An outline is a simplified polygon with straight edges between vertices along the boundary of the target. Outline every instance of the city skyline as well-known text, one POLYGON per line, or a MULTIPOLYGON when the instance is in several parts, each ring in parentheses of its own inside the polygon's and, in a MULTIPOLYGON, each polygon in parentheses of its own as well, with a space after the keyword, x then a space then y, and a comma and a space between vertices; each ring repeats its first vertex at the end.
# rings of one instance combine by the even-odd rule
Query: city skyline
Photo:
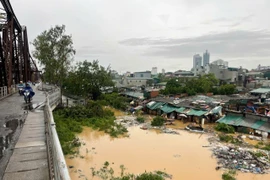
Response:
MULTIPOLYGON (((78 61, 98 59, 101 65, 107 67, 110 63, 112 68, 118 71, 140 71, 144 69, 151 70, 152 67, 164 68, 167 71, 174 71, 178 69, 190 70, 192 66, 192 56, 197 52, 203 53, 207 48, 211 53, 211 60, 222 59, 229 62, 230 66, 235 67, 239 67, 244 65, 248 69, 256 68, 258 64, 266 65, 270 58, 270 52, 268 48, 270 45, 269 37, 270 33, 270 22, 266 20, 270 13, 267 8, 270 6, 270 1, 266 0, 258 0, 255 7, 252 0, 227 1, 207 0, 198 2, 194 0, 173 0, 168 2, 163 0, 136 1, 128 1, 120 0, 116 1, 96 0, 87 1, 83 0, 73 1, 59 0, 56 2, 52 0, 42 0, 38 1, 30 0, 21 1, 17 0, 13 0, 12 3, 15 14, 16 13, 21 24, 26 25, 28 29, 29 41, 32 42, 37 35, 53 26, 62 24, 66 25, 67 34, 71 34, 74 42, 74 46, 76 50, 75 60, 78 61)), ((30 44, 30 51, 34 49, 30 44)))

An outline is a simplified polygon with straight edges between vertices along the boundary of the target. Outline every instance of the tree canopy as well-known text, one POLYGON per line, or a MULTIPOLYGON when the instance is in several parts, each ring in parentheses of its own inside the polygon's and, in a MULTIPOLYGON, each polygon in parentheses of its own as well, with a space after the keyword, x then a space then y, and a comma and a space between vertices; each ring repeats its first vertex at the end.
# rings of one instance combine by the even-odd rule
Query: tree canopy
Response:
POLYGON ((187 93, 190 95, 194 95, 197 93, 207 93, 212 92, 216 94, 231 94, 235 93, 236 89, 236 86, 231 84, 223 85, 219 87, 217 87, 219 83, 217 78, 216 80, 214 74, 207 74, 196 78, 190 79, 190 80, 186 82, 182 82, 179 78, 179 81, 177 78, 171 79, 167 82, 165 90, 162 91, 163 94, 174 94, 187 93))
POLYGON ((103 88, 110 87, 114 86, 110 72, 109 68, 106 69, 102 66, 100 66, 98 60, 94 60, 93 62, 89 62, 85 60, 85 61, 77 63, 77 66, 73 68, 73 69, 69 74, 64 83, 65 91, 70 94, 81 96, 85 98, 90 98, 96 100, 101 94, 102 87, 103 88))
POLYGON ((34 48, 33 55, 43 67, 44 73, 43 71, 43 76, 45 81, 56 84, 61 85, 63 80, 66 76, 68 71, 70 67, 71 62, 75 53, 75 49, 73 47, 72 35, 65 35, 65 25, 60 26, 58 25, 56 26, 44 31, 34 39, 33 44, 34 48))

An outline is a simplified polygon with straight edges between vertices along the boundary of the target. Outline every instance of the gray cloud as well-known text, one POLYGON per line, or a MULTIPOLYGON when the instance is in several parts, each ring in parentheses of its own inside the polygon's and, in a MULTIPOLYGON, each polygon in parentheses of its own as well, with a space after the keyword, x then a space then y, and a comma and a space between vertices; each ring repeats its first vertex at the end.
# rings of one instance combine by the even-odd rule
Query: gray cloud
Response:
POLYGON ((189 26, 185 26, 183 27, 177 27, 172 29, 179 30, 187 30, 193 27, 189 26))
POLYGON ((119 42, 121 44, 131 46, 148 46, 147 50, 142 54, 149 56, 158 56, 170 58, 190 57, 197 52, 201 52, 206 49, 210 50, 221 57, 243 57, 254 56, 261 57, 270 56, 270 50, 269 52, 270 42, 270 32, 265 30, 255 31, 242 31, 231 31, 222 33, 214 34, 210 34, 202 36, 190 38, 166 39, 139 38, 127 39, 119 42))
POLYGON ((251 20, 254 16, 255 15, 251 14, 250 15, 242 17, 226 18, 225 17, 217 18, 205 21, 204 21, 200 24, 208 24, 223 23, 232 23, 232 21, 234 25, 236 23, 241 24, 251 20))
POLYGON ((235 27, 240 25, 244 22, 235 22, 237 23, 233 23, 228 25, 221 25, 224 27, 235 27))
POLYGON ((225 18, 223 17, 205 21, 200 24, 207 25, 218 24, 222 24, 218 26, 223 27, 233 28, 250 21, 254 16, 255 15, 251 14, 250 15, 242 17, 229 18, 225 18))
POLYGON ((92 46, 84 46, 77 48, 76 53, 77 55, 82 56, 87 56, 85 57, 89 56, 100 55, 105 54, 109 54, 110 52, 102 50, 102 48, 100 48, 92 46))

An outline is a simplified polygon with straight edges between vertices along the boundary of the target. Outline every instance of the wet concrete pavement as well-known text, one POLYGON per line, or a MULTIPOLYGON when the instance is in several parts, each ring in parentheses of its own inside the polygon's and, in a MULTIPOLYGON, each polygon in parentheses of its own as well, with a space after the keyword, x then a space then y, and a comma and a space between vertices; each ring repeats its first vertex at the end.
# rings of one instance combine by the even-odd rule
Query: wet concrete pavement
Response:
POLYGON ((45 100, 45 95, 42 91, 38 91, 34 86, 35 95, 31 103, 27 104, 24 101, 23 96, 21 96, 17 93, 0 101, 0 175, 0 179, 8 180, 25 179, 33 180, 44 179, 49 179, 47 157, 47 153, 45 141, 45 133, 44 114, 42 109, 39 109, 45 100))

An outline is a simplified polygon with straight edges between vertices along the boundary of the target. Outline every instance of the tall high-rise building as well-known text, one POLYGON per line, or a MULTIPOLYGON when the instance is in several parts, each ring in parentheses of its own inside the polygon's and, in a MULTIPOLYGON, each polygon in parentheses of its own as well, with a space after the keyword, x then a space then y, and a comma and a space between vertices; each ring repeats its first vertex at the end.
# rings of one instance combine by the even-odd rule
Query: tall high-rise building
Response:
POLYGON ((205 66, 210 63, 210 53, 206 50, 205 54, 204 52, 203 55, 203 66, 205 66))
POLYGON ((157 73, 157 67, 152 67, 151 75, 152 73, 152 75, 156 75, 157 73))
POLYGON ((199 54, 195 54, 193 57, 193 68, 195 69, 202 66, 202 58, 199 54))
POLYGON ((165 69, 162 69, 162 74, 165 75, 165 69))

